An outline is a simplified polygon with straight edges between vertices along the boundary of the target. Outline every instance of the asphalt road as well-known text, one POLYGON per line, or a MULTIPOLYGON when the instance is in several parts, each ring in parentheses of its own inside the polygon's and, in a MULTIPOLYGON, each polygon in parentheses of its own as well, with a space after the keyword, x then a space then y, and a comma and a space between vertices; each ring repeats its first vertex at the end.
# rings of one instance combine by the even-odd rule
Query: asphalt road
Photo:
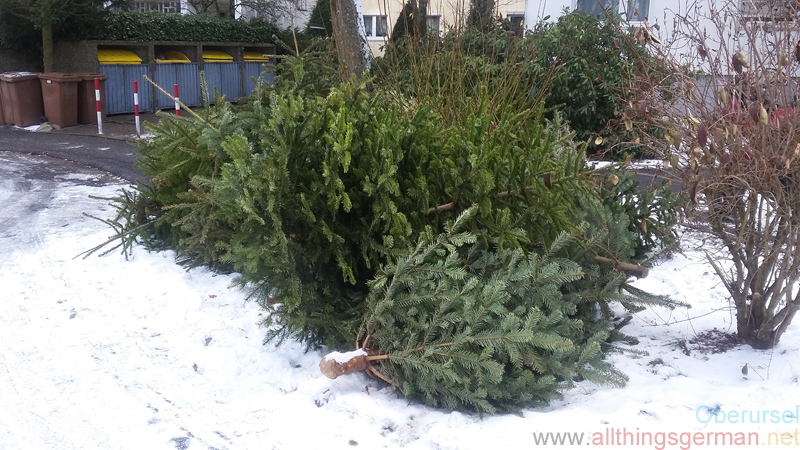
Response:
POLYGON ((46 156, 68 161, 92 168, 108 172, 135 184, 144 179, 144 174, 133 167, 137 159, 136 153, 137 149, 133 144, 126 141, 101 137, 73 135, 58 133, 37 133, 0 126, 0 152, 12 152, 46 156))

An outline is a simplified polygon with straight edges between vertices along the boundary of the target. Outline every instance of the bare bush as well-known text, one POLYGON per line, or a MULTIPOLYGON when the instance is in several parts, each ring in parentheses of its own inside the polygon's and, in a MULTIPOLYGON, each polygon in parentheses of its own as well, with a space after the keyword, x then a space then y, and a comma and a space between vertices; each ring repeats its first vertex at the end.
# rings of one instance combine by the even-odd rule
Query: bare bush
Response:
POLYGON ((628 115, 640 118, 642 136, 648 136, 652 147, 681 178, 695 207, 694 212, 707 223, 727 249, 730 261, 726 263, 709 255, 709 260, 735 303, 739 339, 755 348, 771 348, 777 343, 800 307, 800 256, 797 252, 800 239, 800 220, 795 212, 800 206, 800 159, 799 112, 797 108, 797 76, 800 69, 800 25, 793 1, 758 0, 718 2, 681 3, 681 11, 668 11, 659 27, 650 26, 640 29, 633 39, 650 41, 652 52, 658 56, 656 65, 640 62, 635 87, 638 102, 630 102, 628 115))

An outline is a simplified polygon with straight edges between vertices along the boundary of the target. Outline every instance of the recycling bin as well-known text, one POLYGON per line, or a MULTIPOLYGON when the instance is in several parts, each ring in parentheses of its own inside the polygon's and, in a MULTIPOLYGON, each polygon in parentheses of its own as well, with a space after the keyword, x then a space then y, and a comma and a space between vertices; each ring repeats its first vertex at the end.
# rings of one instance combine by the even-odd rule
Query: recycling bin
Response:
POLYGON ((38 75, 41 83, 42 95, 44 106, 44 112, 49 122, 57 125, 61 127, 68 127, 78 125, 78 85, 82 80, 82 76, 77 74, 55 73, 43 73, 38 75))
POLYGON ((42 91, 37 74, 28 72, 10 72, 0 74, 0 93, 3 112, 3 120, 5 124, 13 124, 23 127, 39 124, 43 115, 42 91))
POLYGON ((78 123, 83 124, 93 124, 97 122, 97 113, 95 89, 95 77, 99 82, 99 88, 101 112, 101 119, 104 123, 106 119, 105 86, 105 82, 109 77, 106 75, 98 73, 79 73, 75 75, 81 76, 81 80, 78 84, 78 123))

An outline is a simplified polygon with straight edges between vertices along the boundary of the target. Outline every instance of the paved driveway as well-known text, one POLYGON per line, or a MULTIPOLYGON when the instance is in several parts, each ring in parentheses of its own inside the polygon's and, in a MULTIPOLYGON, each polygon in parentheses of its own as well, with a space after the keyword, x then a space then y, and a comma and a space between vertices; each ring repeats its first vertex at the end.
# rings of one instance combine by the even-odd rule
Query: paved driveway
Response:
POLYGON ((15 129, 10 127, 0 126, 0 152, 15 152, 52 157, 72 162, 84 166, 109 172, 122 178, 129 182, 134 183, 144 178, 143 174, 133 168, 137 158, 136 153, 137 149, 134 144, 122 140, 99 137, 72 135, 61 133, 38 133, 15 129))

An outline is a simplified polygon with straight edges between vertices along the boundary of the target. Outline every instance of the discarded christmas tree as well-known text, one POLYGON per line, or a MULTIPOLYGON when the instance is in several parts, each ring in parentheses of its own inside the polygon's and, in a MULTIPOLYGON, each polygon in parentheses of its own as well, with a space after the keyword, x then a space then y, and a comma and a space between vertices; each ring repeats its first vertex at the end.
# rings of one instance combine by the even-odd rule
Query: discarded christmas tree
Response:
POLYGON ((350 349, 358 332, 358 347, 371 349, 362 359, 334 361, 328 368, 339 374, 360 368, 386 380, 410 398, 441 407, 492 412, 546 403, 579 378, 621 385, 625 377, 600 359, 612 331, 610 303, 619 302, 630 308, 643 303, 666 304, 627 285, 625 269, 645 273, 632 259, 636 235, 624 210, 612 211, 594 195, 591 171, 584 165, 583 148, 557 114, 545 121, 542 103, 533 100, 524 108, 496 102, 486 86, 461 101, 465 108, 450 111, 448 126, 430 102, 411 106, 397 101, 395 92, 364 89, 369 80, 332 87, 324 97, 304 90, 303 62, 289 68, 295 80, 264 88, 244 110, 222 106, 209 107, 199 121, 166 117, 152 143, 142 147, 143 166, 154 182, 127 211, 143 206, 152 230, 133 223, 130 230, 144 240, 156 238, 176 247, 188 263, 218 262, 240 273, 237 280, 263 308, 267 343, 296 338, 309 348, 350 349))
POLYGON ((389 383, 409 398, 437 407, 493 413, 546 404, 579 378, 622 387, 628 378, 602 359, 601 344, 609 335, 600 329, 585 340, 578 339, 585 326, 575 315, 577 298, 562 295, 565 285, 585 277, 581 267, 572 261, 554 256, 574 241, 576 236, 564 232, 553 242, 544 255, 533 253, 526 255, 519 249, 495 250, 481 245, 470 233, 458 231, 475 215, 476 207, 461 214, 439 237, 428 228, 412 252, 387 265, 371 283, 367 301, 368 309, 359 332, 356 352, 326 356, 319 365, 323 373, 331 378, 357 371, 364 371, 389 383))

